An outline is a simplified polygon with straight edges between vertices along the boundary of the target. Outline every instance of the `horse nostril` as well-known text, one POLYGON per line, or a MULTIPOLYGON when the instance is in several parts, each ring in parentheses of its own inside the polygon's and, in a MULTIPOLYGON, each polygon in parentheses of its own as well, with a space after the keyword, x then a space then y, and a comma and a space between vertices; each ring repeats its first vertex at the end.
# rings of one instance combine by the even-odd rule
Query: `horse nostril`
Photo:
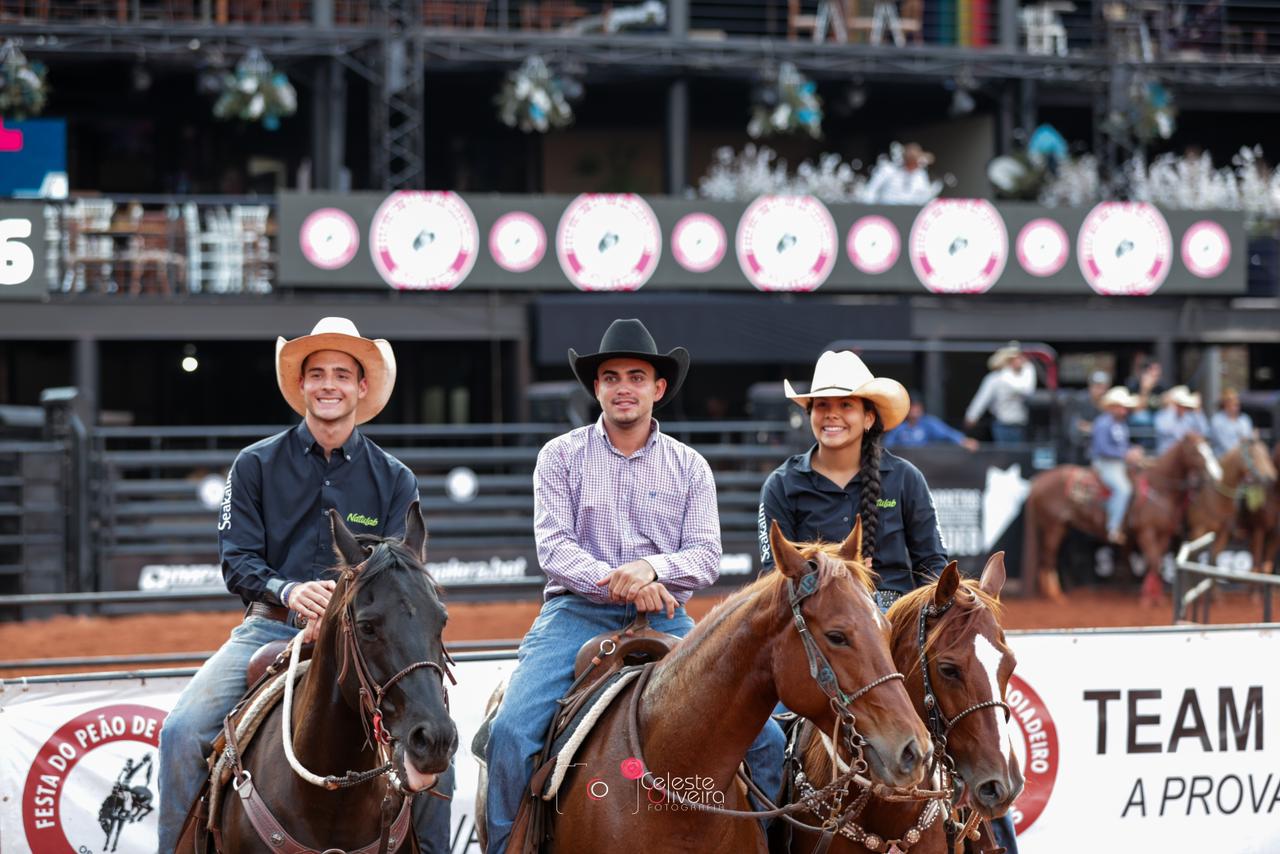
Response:
POLYGON ((900 756, 899 767, 901 772, 905 775, 909 775, 913 774, 919 765, 922 759, 922 754, 915 739, 911 739, 907 743, 900 756))
POLYGON ((978 797, 981 803, 990 807, 995 806, 1003 802, 1007 795, 1007 789, 1000 781, 992 779, 982 783, 978 788, 978 797))

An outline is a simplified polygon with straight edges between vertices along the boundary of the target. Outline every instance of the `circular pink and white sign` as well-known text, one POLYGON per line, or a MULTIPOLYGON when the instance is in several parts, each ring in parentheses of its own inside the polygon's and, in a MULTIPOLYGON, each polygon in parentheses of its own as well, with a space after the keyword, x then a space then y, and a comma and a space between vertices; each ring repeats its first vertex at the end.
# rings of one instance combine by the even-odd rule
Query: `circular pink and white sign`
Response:
POLYGON ((463 199, 455 193, 446 191, 401 191, 390 194, 375 213, 370 230, 370 251, 375 268, 388 284, 399 289, 449 290, 458 286, 473 269, 478 253, 479 233, 473 213, 463 199))
POLYGON ((1031 275, 1039 277, 1053 276, 1064 268, 1069 258, 1070 240, 1065 229, 1056 221, 1046 218, 1038 218, 1032 220, 1022 227, 1015 241, 1015 247, 1018 260, 1023 269, 1031 275))
POLYGON ((673 256, 682 267, 690 272, 701 273, 707 272, 718 266, 727 252, 727 237, 725 229, 718 219, 709 214, 699 212, 686 215, 677 222, 672 231, 671 246, 673 256))
POLYGON ((496 263, 505 270, 518 273, 525 272, 537 266, 545 256, 547 241, 545 229, 539 220, 531 214, 520 210, 502 215, 492 226, 489 236, 489 250, 496 263))
POLYGON ((1184 235, 1181 244, 1181 255, 1183 262, 1190 272, 1200 278, 1212 278, 1221 275, 1229 265, 1231 258, 1231 245, 1229 236, 1224 228, 1219 223, 1208 220, 1202 220, 1191 225, 1184 235))
POLYGON ((335 270, 346 266, 357 254, 360 243, 359 230, 354 219, 346 212, 338 208, 328 207, 314 210, 304 220, 299 231, 299 243, 304 256, 313 266, 326 270, 335 270))
POLYGON ((881 274, 891 269, 900 256, 901 238, 897 227, 887 218, 877 215, 870 215, 859 218, 850 228, 846 242, 846 251, 853 265, 862 272, 873 275, 881 274))
POLYGON ((640 196, 633 194, 583 194, 574 199, 561 217, 556 234, 557 257, 569 281, 582 291, 630 291, 640 289, 651 277, 660 259, 662 239, 659 223, 651 208, 640 196))
POLYGON ((1167 222, 1157 208, 1149 203, 1103 202, 1093 208, 1082 223, 1077 242, 1077 256, 1083 276, 1093 290, 1101 295, 1148 295, 1158 290, 1169 274, 1172 256, 1172 240, 1167 222))
POLYGON ((914 221, 909 240, 909 257, 917 278, 931 292, 942 294, 969 294, 986 292, 999 278, 1007 262, 1008 236, 1005 225, 996 208, 989 201, 978 199, 938 199, 925 204, 914 221))
POLYGON ((825 205, 813 196, 791 196, 769 195, 757 198, 744 212, 737 229, 735 246, 740 266, 749 282, 761 291, 814 291, 827 280, 835 264, 838 240, 835 224, 825 205))

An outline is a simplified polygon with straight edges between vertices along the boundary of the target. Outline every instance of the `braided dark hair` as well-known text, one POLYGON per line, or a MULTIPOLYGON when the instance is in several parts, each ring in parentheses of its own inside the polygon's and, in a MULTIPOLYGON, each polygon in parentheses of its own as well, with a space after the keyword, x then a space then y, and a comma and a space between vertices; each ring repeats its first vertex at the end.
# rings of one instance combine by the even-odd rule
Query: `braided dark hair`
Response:
POLYGON ((882 422, 873 404, 864 399, 864 408, 873 412, 875 416, 872 426, 863 433, 861 449, 861 472, 862 482, 860 506, 858 511, 862 521, 862 552, 868 563, 872 563, 876 552, 879 516, 877 503, 881 496, 881 479, 879 467, 883 448, 882 440, 883 430, 882 422))

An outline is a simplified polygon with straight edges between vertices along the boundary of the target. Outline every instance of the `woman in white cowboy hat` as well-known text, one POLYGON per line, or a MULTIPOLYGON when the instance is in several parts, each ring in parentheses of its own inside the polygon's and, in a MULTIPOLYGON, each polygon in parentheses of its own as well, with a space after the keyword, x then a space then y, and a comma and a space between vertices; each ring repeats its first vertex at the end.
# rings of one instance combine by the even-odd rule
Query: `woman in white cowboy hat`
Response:
POLYGON ((789 381, 785 383, 785 395, 807 411, 816 443, 808 452, 789 458, 768 477, 762 489, 759 517, 761 558, 766 572, 773 567, 768 538, 769 521, 777 521, 784 536, 793 541, 843 541, 858 516, 862 520, 864 551, 878 575, 877 603, 884 609, 901 596, 940 573, 947 563, 931 498, 923 474, 912 464, 883 449, 881 434, 901 424, 911 406, 906 388, 893 379, 875 377, 855 353, 827 351, 818 360, 808 393, 797 393, 789 381))
POLYGON ((992 437, 996 445, 1015 444, 1026 441, 1028 421, 1026 399, 1035 390, 1036 378, 1035 370, 1016 341, 1012 341, 992 354, 988 361, 989 372, 983 380, 965 413, 964 420, 967 429, 972 429, 985 412, 990 410, 993 416, 992 437))
POLYGON ((1124 386, 1115 386, 1105 393, 1099 402, 1103 412, 1094 420, 1091 444, 1092 465, 1111 493, 1106 500, 1106 519, 1109 541, 1119 546, 1124 543, 1123 523, 1132 492, 1132 488, 1127 472, 1127 460, 1137 449, 1131 446, 1127 421, 1129 413, 1138 406, 1138 399, 1124 386))

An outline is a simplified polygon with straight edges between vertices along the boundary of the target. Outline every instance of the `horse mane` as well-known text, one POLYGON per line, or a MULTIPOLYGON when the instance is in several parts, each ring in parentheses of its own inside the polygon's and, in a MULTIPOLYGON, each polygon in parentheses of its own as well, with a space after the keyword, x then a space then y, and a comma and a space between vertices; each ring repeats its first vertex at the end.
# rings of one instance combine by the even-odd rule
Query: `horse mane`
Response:
MULTIPOLYGON (((775 567, 715 606, 672 651, 663 661, 651 684, 650 689, 667 690, 669 680, 678 678, 667 674, 677 674, 686 668, 672 666, 698 655, 706 637, 718 631, 733 618, 747 619, 749 614, 759 613, 776 614, 790 608, 785 575, 775 567), (749 602, 761 602, 759 607, 743 611, 749 602)), ((839 555, 840 544, 816 541, 792 544, 805 559, 816 563, 819 576, 818 591, 831 580, 835 567, 844 567, 856 585, 860 585, 870 593, 874 590, 874 573, 859 561, 847 561, 839 555), (833 560, 820 560, 819 555, 829 555, 833 560)), ((678 696, 687 691, 693 691, 695 687, 682 685, 678 679, 673 686, 678 696)), ((704 671, 699 667, 693 665, 687 669, 694 679, 704 671)), ((719 665, 708 663, 709 668, 719 665)))
MULTIPOLYGON (((998 624, 1004 611, 999 600, 982 590, 975 579, 962 579, 953 598, 954 603, 945 617, 928 630, 925 643, 926 655, 938 648, 951 648, 943 642, 958 635, 967 635, 974 622, 982 616, 984 609, 989 610, 998 624)), ((932 604, 937 581, 907 593, 891 606, 887 614, 891 627, 891 649, 898 649, 900 643, 909 641, 914 647, 917 637, 920 611, 932 604)), ((802 751, 805 774, 815 786, 821 787, 835 778, 831 755, 817 731, 811 724, 811 736, 802 751)), ((918 651, 904 675, 909 676, 920 668, 918 651)))
POLYGON ((399 538, 384 538, 369 534, 356 535, 356 541, 367 549, 368 556, 359 569, 341 561, 332 571, 338 573, 338 582, 330 611, 344 609, 351 604, 362 587, 388 571, 418 571, 426 578, 428 588, 437 600, 443 599, 443 588, 438 584, 415 554, 399 538))

